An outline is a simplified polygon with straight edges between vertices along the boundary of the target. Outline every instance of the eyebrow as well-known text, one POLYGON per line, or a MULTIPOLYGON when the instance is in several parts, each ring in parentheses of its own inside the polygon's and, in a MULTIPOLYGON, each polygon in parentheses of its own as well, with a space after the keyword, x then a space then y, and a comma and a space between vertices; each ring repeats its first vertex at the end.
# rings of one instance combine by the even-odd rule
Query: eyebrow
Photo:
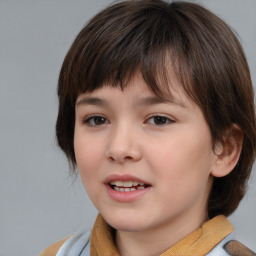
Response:
POLYGON ((83 98, 79 100, 76 104, 77 107, 83 105, 91 105, 100 106, 104 106, 109 105, 106 103, 108 102, 103 99, 98 98, 94 97, 83 97, 83 98))
POLYGON ((186 107, 182 102, 177 99, 176 99, 173 97, 172 96, 167 99, 155 96, 149 96, 151 97, 146 97, 140 98, 136 101, 135 105, 137 106, 146 105, 146 106, 160 104, 168 104, 177 105, 184 108, 186 107))
MULTIPOLYGON (((161 104, 168 104, 177 105, 183 108, 187 107, 181 102, 173 97, 166 99, 155 96, 150 96, 148 97, 143 97, 136 100, 134 104, 135 107, 143 106, 147 106, 161 104)), ((109 105, 107 101, 103 99, 95 97, 91 97, 89 95, 88 97, 84 97, 79 100, 76 104, 76 108, 77 107, 85 105, 92 105, 105 107, 109 105)))

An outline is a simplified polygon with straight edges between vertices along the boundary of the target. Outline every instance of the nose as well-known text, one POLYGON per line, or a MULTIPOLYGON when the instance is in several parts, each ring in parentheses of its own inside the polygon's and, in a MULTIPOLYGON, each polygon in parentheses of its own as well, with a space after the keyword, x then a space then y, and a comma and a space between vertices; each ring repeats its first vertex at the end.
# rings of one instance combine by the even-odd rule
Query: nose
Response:
POLYGON ((140 160, 142 156, 138 138, 136 131, 132 129, 127 125, 123 125, 118 127, 117 129, 113 130, 111 136, 109 137, 109 141, 108 146, 106 151, 106 155, 109 160, 114 162, 121 163, 121 164, 127 161, 138 161, 140 160))

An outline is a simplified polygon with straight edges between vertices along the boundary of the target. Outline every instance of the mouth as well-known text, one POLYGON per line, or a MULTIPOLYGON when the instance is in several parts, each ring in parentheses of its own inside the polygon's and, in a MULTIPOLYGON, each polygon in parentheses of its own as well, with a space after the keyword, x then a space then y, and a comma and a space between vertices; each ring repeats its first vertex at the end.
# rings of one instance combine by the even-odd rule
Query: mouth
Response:
POLYGON ((133 192, 139 190, 143 190, 148 187, 151 186, 142 182, 135 181, 129 180, 131 181, 112 181, 108 183, 111 188, 116 191, 123 192, 133 192))
POLYGON ((122 175, 116 174, 114 174, 109 176, 105 179, 104 183, 106 186, 108 195, 114 200, 118 202, 130 202, 138 200, 143 196, 147 194, 151 189, 152 185, 146 182, 145 181, 131 175, 126 174, 122 175))

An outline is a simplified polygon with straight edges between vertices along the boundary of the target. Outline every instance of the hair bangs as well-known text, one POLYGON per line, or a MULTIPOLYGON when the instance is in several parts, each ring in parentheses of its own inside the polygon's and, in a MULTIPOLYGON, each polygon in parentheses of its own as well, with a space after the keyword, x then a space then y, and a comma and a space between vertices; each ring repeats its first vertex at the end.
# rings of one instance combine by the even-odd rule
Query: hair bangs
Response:
MULTIPOLYGON (((107 85, 108 86, 119 87, 123 90, 134 75, 140 73, 151 91, 158 96, 163 96, 167 92, 171 92, 172 79, 169 74, 171 67, 179 81, 181 85, 186 87, 185 91, 191 90, 190 85, 190 75, 187 71, 184 51, 184 37, 176 24, 180 17, 175 12, 171 13, 171 9, 164 11, 155 6, 154 2, 150 2, 145 12, 145 5, 141 11, 138 3, 135 11, 128 16, 122 15, 122 10, 118 10, 119 16, 108 18, 106 23, 98 21, 101 20, 106 20, 106 15, 112 15, 102 12, 99 16, 97 15, 84 27, 75 40, 66 58, 68 61, 65 65, 65 59, 61 71, 68 80, 64 82, 67 95, 71 96, 71 102, 75 100, 79 94, 93 91, 107 85)), ((114 5, 113 10, 119 7, 114 5)), ((131 6, 136 3, 130 2, 131 6)))

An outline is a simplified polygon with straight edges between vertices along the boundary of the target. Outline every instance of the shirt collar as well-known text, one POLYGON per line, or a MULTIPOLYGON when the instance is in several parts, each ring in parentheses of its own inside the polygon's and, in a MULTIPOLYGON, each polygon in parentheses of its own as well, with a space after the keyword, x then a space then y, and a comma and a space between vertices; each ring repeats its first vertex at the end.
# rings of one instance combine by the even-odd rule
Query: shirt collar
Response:
MULTIPOLYGON (((210 251, 222 240, 233 231, 233 227, 225 216, 220 215, 206 222, 199 228, 190 234, 173 246, 160 255, 163 256, 183 256, 206 255, 210 251)), ((91 239, 91 246, 90 250, 92 256, 120 256, 115 245, 114 237, 115 235, 115 230, 107 224, 100 214, 98 215, 95 222, 92 230, 91 239)))

